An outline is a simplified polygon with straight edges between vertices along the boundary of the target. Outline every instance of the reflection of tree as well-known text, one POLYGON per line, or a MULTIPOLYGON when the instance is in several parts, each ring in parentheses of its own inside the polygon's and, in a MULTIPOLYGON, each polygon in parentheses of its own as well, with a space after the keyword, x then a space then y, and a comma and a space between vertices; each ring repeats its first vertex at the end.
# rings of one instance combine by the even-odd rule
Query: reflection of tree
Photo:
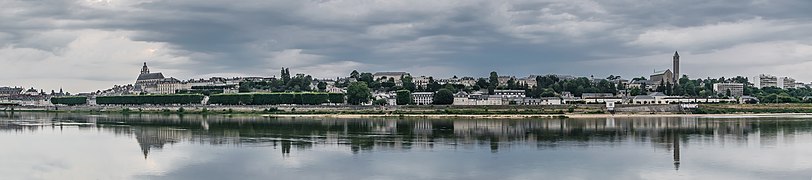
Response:
POLYGON ((812 122, 803 120, 753 119, 712 119, 690 118, 619 118, 597 119, 530 119, 508 120, 474 119, 440 120, 366 119, 277 119, 249 116, 201 115, 154 115, 142 114, 120 115, 115 114, 101 115, 92 115, 61 113, 0 113, 0 131, 20 131, 50 126, 66 122, 88 122, 96 124, 88 127, 124 136, 134 136, 146 156, 150 149, 160 149, 166 144, 184 142, 219 145, 224 144, 272 144, 280 147, 283 154, 287 154, 296 149, 306 149, 318 145, 338 145, 347 148, 355 153, 373 150, 391 150, 430 149, 438 145, 469 147, 488 147, 494 152, 515 145, 534 145, 540 148, 554 147, 563 142, 587 143, 598 142, 618 142, 626 140, 650 141, 653 146, 673 151, 675 168, 679 165, 679 145, 695 135, 721 143, 728 141, 735 143, 746 143, 750 135, 755 133, 760 138, 774 139, 783 136, 812 130, 812 122), (40 126, 24 126, 20 124, 39 121, 40 126))

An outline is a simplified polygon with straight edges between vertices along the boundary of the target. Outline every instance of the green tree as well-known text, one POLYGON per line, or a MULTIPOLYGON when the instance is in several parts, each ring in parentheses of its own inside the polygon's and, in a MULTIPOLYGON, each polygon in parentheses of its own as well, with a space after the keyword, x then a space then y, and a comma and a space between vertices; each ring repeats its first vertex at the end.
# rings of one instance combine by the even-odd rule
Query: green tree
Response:
POLYGON ((352 78, 358 80, 360 77, 360 75, 358 71, 357 70, 353 70, 350 74, 350 78, 352 78))
POLYGON ((411 92, 408 90, 400 90, 396 92, 396 103, 399 105, 406 105, 414 103, 412 101, 412 99, 411 92))
POLYGON ((409 75, 402 75, 401 79, 403 86, 403 88, 411 92, 413 92, 417 89, 416 85, 413 81, 413 78, 409 75))
POLYGON ((630 96, 633 96, 642 95, 643 93, 641 89, 637 87, 633 87, 633 89, 632 87, 629 93, 630 96))
POLYGON ((319 90, 319 91, 323 92, 326 91, 327 85, 327 83, 323 82, 319 81, 321 82, 318 82, 317 87, 319 90))
POLYGON ((371 103, 374 105, 384 106, 388 104, 387 99, 386 99, 380 98, 382 99, 377 99, 371 103))
POLYGON ((448 105, 453 104, 454 98, 454 94, 449 90, 444 88, 439 90, 433 95, 433 104, 440 105, 448 105))
POLYGON ((287 68, 282 68, 281 73, 281 79, 282 77, 283 84, 287 84, 289 83, 291 79, 289 69, 287 68))
POLYGON ((347 101, 349 104, 358 105, 369 102, 371 98, 371 91, 365 82, 358 81, 360 82, 355 82, 351 83, 349 87, 347 89, 347 101))
POLYGON ((506 82, 507 86, 507 89, 514 90, 518 89, 518 86, 516 82, 513 78, 511 78, 506 82))
POLYGON ((555 97, 556 95, 554 91, 550 88, 545 88, 547 89, 544 89, 540 95, 540 97, 555 97))
POLYGON ((494 91, 499 85, 498 75, 497 72, 494 71, 490 73, 489 79, 489 83, 488 90, 489 94, 493 95, 494 93, 494 91))
POLYGON ((488 80, 487 80, 484 78, 478 78, 475 87, 474 85, 474 90, 487 89, 488 89, 490 85, 489 86, 488 80))
POLYGON ((433 92, 437 91, 442 87, 438 82, 433 79, 433 77, 429 77, 429 81, 427 86, 425 90, 427 92, 433 92))
POLYGON ((362 81, 367 83, 367 85, 368 85, 374 81, 374 79, 373 74, 366 72, 362 73, 361 73, 359 78, 358 81, 362 81))

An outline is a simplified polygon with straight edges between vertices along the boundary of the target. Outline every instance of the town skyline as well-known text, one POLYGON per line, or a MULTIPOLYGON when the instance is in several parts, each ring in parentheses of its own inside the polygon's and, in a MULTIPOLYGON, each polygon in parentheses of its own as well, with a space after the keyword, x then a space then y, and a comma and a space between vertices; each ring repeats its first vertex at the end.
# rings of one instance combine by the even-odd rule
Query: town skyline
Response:
MULTIPOLYGON (((556 75, 578 77, 583 77, 599 79, 605 79, 610 76, 619 76, 627 80, 642 77, 647 78, 651 75, 676 68, 680 68, 680 64, 678 51, 674 51, 677 58, 676 62, 668 61, 668 63, 676 63, 677 67, 672 64, 663 68, 655 69, 647 73, 641 74, 634 76, 624 76, 619 73, 603 75, 581 75, 561 73, 540 73, 518 74, 509 72, 489 71, 480 76, 474 75, 461 75, 437 76, 421 74, 416 74, 406 71, 391 70, 389 71, 366 71, 354 69, 342 75, 331 77, 323 77, 313 76, 314 80, 335 80, 338 78, 344 78, 349 77, 352 71, 376 73, 384 72, 403 72, 408 73, 414 77, 433 77, 439 79, 445 79, 455 77, 461 78, 466 77, 472 77, 476 79, 481 78, 487 78, 490 72, 497 72, 501 76, 510 76, 518 79, 529 76, 556 75)), ((216 78, 241 78, 252 77, 279 78, 279 69, 286 69, 284 66, 278 69, 274 69, 266 75, 251 75, 224 73, 220 74, 217 73, 190 77, 189 78, 173 76, 172 74, 166 74, 166 78, 174 78, 183 81, 216 78)), ((97 89, 84 90, 65 89, 63 85, 55 89, 41 88, 47 86, 40 86, 32 85, 28 86, 12 85, 6 85, 0 84, 0 87, 16 87, 26 89, 32 89, 41 90, 47 92, 56 91, 60 91, 70 92, 74 94, 79 93, 90 93, 111 88, 117 86, 124 86, 136 84, 134 80, 139 78, 130 78, 129 82, 123 81, 119 84, 110 84, 109 86, 97 89)), ((751 78, 755 76, 764 75, 771 75, 779 77, 790 77, 767 73, 762 73, 751 75, 737 75, 713 77, 698 77, 680 72, 680 74, 675 75, 675 80, 684 75, 692 79, 704 79, 709 78, 714 79, 723 77, 730 78, 739 76, 747 78, 751 78)), ((314 75, 307 72, 296 71, 294 68, 293 75, 297 74, 314 75)), ((158 72, 164 72, 159 68, 153 68, 158 72)), ((144 67, 138 69, 144 74, 144 67)), ((150 62, 142 62, 145 67, 150 62)), ((801 84, 807 81, 796 80, 801 84)), ((133 73, 137 76, 138 73, 133 73)))

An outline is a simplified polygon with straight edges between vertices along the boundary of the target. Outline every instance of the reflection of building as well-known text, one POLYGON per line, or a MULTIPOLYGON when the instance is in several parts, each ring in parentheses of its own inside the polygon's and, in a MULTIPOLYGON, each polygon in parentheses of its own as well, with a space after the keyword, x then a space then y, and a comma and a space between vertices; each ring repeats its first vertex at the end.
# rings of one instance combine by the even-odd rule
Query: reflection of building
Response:
POLYGON ((165 144, 173 144, 185 140, 189 140, 192 136, 191 131, 178 129, 168 128, 163 127, 155 128, 145 127, 141 127, 133 130, 136 139, 146 159, 151 149, 155 148, 158 149, 162 149, 165 144))

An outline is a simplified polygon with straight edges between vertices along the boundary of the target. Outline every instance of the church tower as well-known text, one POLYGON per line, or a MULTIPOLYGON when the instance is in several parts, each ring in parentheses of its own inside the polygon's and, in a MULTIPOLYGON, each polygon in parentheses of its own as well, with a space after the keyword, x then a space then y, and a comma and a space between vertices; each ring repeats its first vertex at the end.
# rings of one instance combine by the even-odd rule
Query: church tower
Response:
POLYGON ((680 71, 680 61, 679 63, 680 57, 677 51, 675 51, 675 53, 673 57, 673 63, 672 67, 673 73, 673 79, 675 82, 676 85, 679 81, 679 78, 681 78, 680 71))
POLYGON ((144 64, 141 70, 141 73, 139 74, 148 74, 150 73, 146 63, 145 61, 144 64))

